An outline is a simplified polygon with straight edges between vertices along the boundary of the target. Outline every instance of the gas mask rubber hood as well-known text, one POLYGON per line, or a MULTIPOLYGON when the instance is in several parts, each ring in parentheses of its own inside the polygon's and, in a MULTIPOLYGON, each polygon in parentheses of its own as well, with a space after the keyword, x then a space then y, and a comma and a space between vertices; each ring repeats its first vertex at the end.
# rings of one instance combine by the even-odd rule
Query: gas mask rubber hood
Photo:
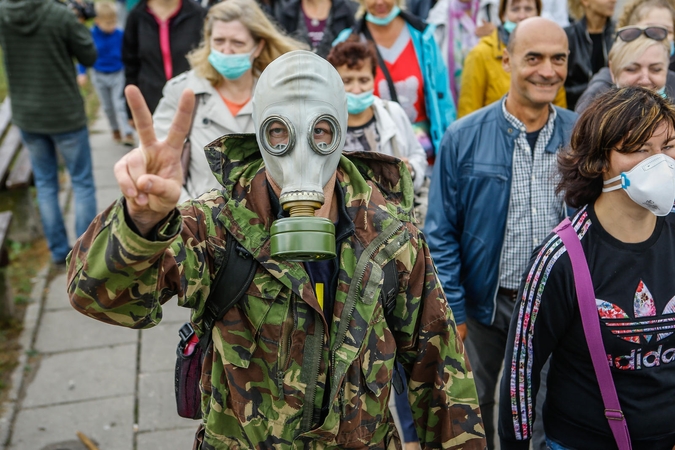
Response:
POLYGON ((334 225, 330 220, 313 215, 325 202, 323 190, 337 169, 344 144, 347 125, 347 101, 341 77, 330 63, 311 52, 299 50, 287 53, 273 61, 262 73, 256 86, 252 101, 256 137, 269 176, 281 190, 279 200, 283 209, 289 212, 290 217, 277 220, 271 227, 271 238, 272 256, 282 259, 301 261, 331 258, 335 256, 335 246, 334 225))

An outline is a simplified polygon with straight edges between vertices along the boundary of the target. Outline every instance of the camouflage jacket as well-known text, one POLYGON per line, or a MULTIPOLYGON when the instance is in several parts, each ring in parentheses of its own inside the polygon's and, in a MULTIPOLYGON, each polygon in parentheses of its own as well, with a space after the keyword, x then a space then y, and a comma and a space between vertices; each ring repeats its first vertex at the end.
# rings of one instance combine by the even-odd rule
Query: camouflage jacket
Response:
POLYGON ((205 357, 201 383, 205 434, 201 449, 254 449, 400 448, 400 442, 387 406, 395 358, 402 363, 409 380, 409 399, 422 448, 483 449, 485 444, 473 377, 422 234, 412 222, 413 180, 395 159, 372 153, 341 157, 337 178, 346 211, 353 223, 353 232, 338 246, 339 270, 332 320, 327 322, 302 264, 273 260, 270 256, 269 228, 276 217, 268 189, 264 166, 254 135, 230 135, 215 141, 205 150, 210 163, 225 190, 213 191, 179 207, 157 229, 153 240, 146 240, 132 231, 125 218, 123 199, 99 215, 73 248, 68 277, 68 292, 74 309, 101 321, 133 328, 150 328, 162 320, 162 304, 177 294, 179 305, 191 308, 197 329, 214 275, 222 261, 226 228, 259 262, 255 277, 239 304, 229 310, 213 330, 213 343, 205 357), (399 290, 392 316, 384 320, 382 302, 378 300, 383 281, 383 266, 394 258, 399 272, 399 290), (319 420, 321 406, 329 406, 325 419, 319 420))

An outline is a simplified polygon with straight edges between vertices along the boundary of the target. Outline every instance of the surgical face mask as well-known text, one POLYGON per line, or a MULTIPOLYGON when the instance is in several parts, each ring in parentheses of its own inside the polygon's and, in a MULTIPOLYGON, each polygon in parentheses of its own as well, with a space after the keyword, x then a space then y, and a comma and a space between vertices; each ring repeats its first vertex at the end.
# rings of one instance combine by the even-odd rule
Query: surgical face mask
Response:
POLYGON ((517 23, 510 21, 506 20, 503 24, 503 26, 504 30, 510 34, 513 32, 517 25, 517 23))
POLYGON ((656 92, 663 98, 667 98, 667 95, 665 89, 666 89, 664 85, 663 87, 657 90, 656 92))
POLYGON ((675 42, 671 41, 670 44, 670 56, 673 57, 671 56, 675 55, 675 42))
POLYGON ((348 113, 351 114, 359 114, 364 111, 373 104, 374 100, 373 89, 359 94, 354 94, 350 92, 346 92, 348 113))
POLYGON ((212 48, 208 58, 209 63, 213 66, 215 70, 227 79, 232 80, 240 78, 246 71, 250 70, 252 66, 251 58, 255 47, 251 52, 238 54, 224 54, 213 49, 212 48))
POLYGON ((609 192, 620 189, 624 189, 628 195, 634 202, 650 211, 657 216, 666 216, 672 211, 675 200, 675 160, 663 154, 658 154, 645 159, 630 170, 603 182, 606 185, 621 181, 619 185, 603 188, 603 192, 609 192))
POLYGON ((268 175, 281 190, 279 200, 283 209, 289 212, 290 217, 276 220, 270 229, 272 258, 302 261, 335 257, 335 245, 334 226, 330 220, 313 215, 325 202, 323 190, 336 171, 343 149, 347 126, 347 101, 341 77, 332 65, 312 52, 297 50, 285 54, 275 60, 264 70, 259 79, 252 100, 254 125, 258 142, 268 175))
POLYGON ((394 5, 394 6, 388 15, 384 17, 377 17, 368 12, 365 16, 365 20, 376 25, 385 26, 392 22, 399 14, 401 11, 398 5, 394 5))

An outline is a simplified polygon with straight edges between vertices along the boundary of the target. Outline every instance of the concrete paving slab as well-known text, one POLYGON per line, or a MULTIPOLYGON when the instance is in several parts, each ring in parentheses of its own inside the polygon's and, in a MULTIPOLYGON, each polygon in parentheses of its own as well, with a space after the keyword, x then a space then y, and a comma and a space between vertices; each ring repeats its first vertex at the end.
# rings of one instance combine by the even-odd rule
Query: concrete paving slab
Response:
POLYGON ((191 309, 182 307, 177 305, 177 297, 173 296, 175 297, 172 298, 162 306, 163 315, 161 324, 168 323, 183 323, 190 320, 191 314, 191 309))
POLYGON ((153 432, 139 432, 137 436, 137 449, 143 449, 181 450, 188 450, 192 448, 194 439, 194 435, 198 425, 198 421, 193 421, 194 426, 190 428, 157 431, 153 432))
POLYGON ((139 331, 123 327, 102 323, 83 315, 72 308, 63 310, 48 311, 43 314, 35 345, 35 349, 41 353, 48 353, 84 349, 105 346, 132 343, 137 342, 139 331))
POLYGON ((45 311, 50 311, 63 309, 72 311, 73 309, 70 304, 66 290, 67 275, 65 272, 55 276, 49 284, 49 288, 46 297, 44 307, 45 311))
POLYGON ((96 195, 97 205, 99 212, 106 209, 119 198, 121 194, 119 188, 116 183, 113 187, 109 187, 98 189, 96 195))
POLYGON ((176 354, 176 347, 179 341, 178 332, 180 325, 177 323, 165 323, 162 321, 159 325, 151 329, 141 331, 141 347, 140 370, 143 374, 152 372, 173 371, 175 366, 176 354))
POLYGON ((176 409, 173 372, 160 372, 158 373, 149 373, 139 375, 139 431, 153 431, 163 429, 186 427, 192 427, 194 432, 198 425, 198 421, 182 418, 177 414, 176 409))
MULTIPOLYGON (((105 450, 131 450, 133 446, 133 421, 134 399, 132 395, 122 397, 97 400, 42 408, 24 409, 18 414, 9 450, 39 450, 50 444, 77 439, 76 432, 79 431, 97 442, 100 449, 105 450)), ((162 447, 144 447, 149 449, 162 447)))
POLYGON ((125 395, 133 395, 135 390, 136 358, 136 344, 132 344, 98 349, 77 351, 44 356, 40 364, 34 379, 26 390, 26 396, 22 403, 22 408, 27 408, 125 395))

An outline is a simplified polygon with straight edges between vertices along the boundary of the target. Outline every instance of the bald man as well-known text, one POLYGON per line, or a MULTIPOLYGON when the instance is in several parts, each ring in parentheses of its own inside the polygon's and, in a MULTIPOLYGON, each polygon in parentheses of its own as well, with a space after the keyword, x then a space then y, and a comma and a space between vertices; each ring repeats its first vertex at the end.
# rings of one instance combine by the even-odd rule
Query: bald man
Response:
MULTIPOLYGON (((556 151, 568 144, 576 113, 553 106, 552 102, 566 78, 568 50, 567 38, 562 28, 548 19, 536 17, 519 22, 503 55, 503 66, 511 75, 510 89, 504 98, 453 123, 446 132, 438 152, 431 183, 428 203, 439 207, 429 209, 425 230, 432 256, 464 342, 474 373, 489 448, 494 449, 495 392, 507 342, 508 331, 522 276, 532 252, 565 215, 562 198, 555 193, 556 151)), ((532 433, 532 426, 525 433, 532 433)), ((543 444, 543 436, 537 440, 543 444)))

